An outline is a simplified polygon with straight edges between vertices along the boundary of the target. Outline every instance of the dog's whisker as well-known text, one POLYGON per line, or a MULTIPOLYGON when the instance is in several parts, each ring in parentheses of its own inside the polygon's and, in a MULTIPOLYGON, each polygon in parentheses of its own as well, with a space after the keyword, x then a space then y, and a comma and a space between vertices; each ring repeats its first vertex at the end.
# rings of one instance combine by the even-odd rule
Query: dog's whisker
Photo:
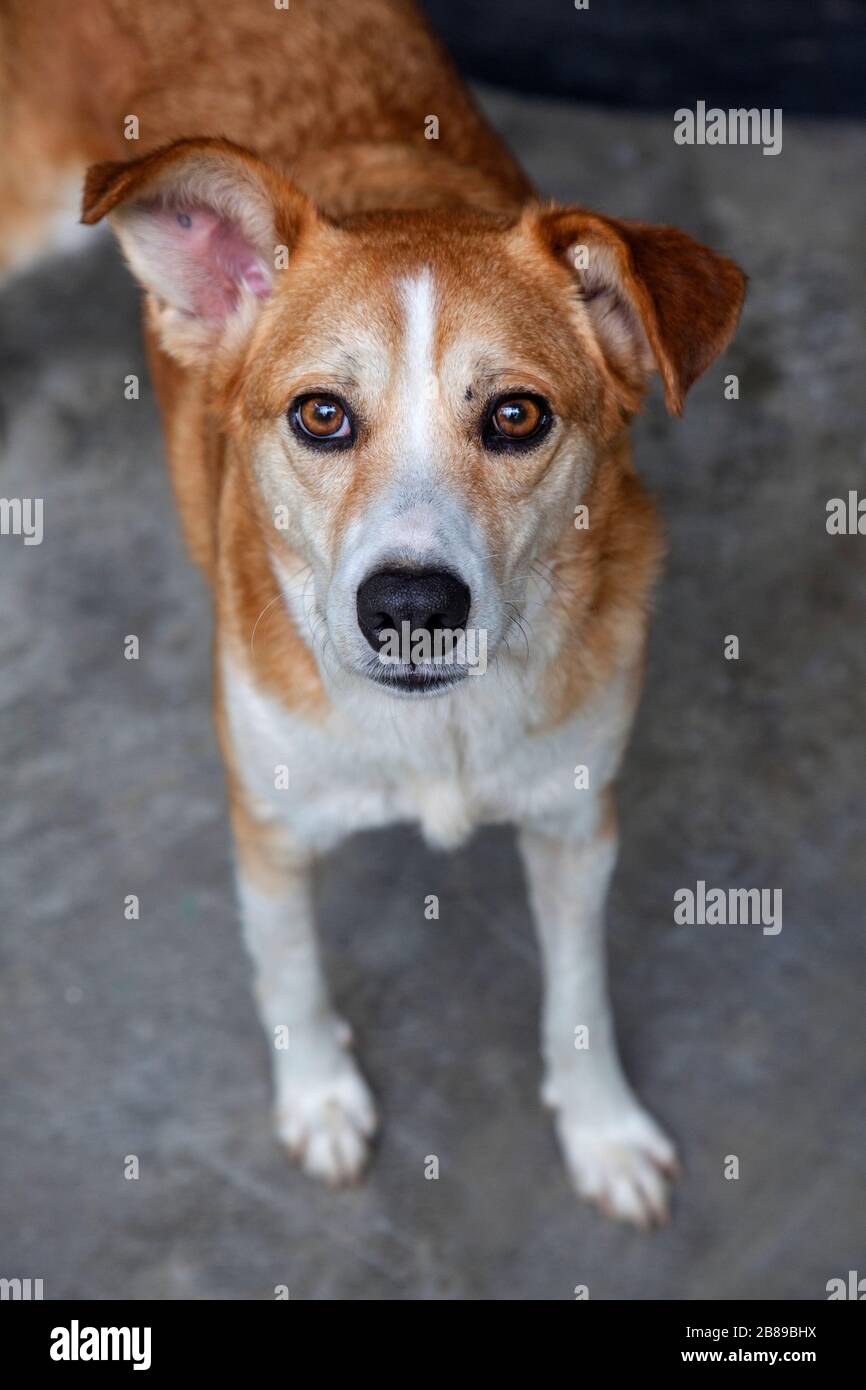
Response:
POLYGON ((253 627, 250 639, 250 655, 254 656, 254 644, 256 632, 262 619, 268 611, 282 596, 279 591, 264 607, 259 614, 253 627))

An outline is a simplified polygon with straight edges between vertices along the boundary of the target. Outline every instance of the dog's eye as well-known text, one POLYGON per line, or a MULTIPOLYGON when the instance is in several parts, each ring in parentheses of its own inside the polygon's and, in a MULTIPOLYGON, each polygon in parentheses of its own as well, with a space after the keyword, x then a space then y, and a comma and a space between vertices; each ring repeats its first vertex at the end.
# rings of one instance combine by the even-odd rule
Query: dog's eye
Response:
POLYGON ((317 442, 325 442, 335 440, 351 440, 353 436, 351 417, 346 406, 336 397, 321 395, 309 395, 294 402, 290 410, 290 420, 296 432, 305 438, 317 442))
POLYGON ((548 402, 543 397, 532 395, 513 395, 500 398, 494 402, 488 413, 484 436, 485 445, 492 448, 534 443, 546 432, 552 421, 552 413, 548 402))

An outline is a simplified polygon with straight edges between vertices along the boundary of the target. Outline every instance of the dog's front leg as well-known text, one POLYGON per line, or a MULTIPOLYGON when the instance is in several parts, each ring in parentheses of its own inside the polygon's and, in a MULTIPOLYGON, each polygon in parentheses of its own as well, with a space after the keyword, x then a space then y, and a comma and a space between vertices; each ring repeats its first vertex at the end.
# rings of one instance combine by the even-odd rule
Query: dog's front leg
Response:
POLYGON ((545 1101, 555 1110, 557 1131, 570 1175, 579 1194, 596 1202, 605 1213, 645 1227, 665 1219, 667 1211, 667 1176, 675 1172, 676 1160, 671 1143, 635 1098, 621 1068, 607 989, 605 949, 604 904, 618 849, 611 793, 594 807, 588 822, 575 834, 550 834, 533 827, 523 827, 520 839, 540 939, 544 989, 542 1027, 545 1101))
POLYGON ((232 820, 237 852, 237 878, 244 939, 254 964, 259 1008, 272 1053, 275 1094, 275 1116, 278 1135, 307 1172, 334 1185, 351 1181, 361 1173, 377 1122, 373 1100, 349 1050, 350 1030, 334 1012, 323 975, 315 933, 311 855, 301 852, 286 827, 269 817, 263 807, 257 811, 235 790, 232 799, 232 820))

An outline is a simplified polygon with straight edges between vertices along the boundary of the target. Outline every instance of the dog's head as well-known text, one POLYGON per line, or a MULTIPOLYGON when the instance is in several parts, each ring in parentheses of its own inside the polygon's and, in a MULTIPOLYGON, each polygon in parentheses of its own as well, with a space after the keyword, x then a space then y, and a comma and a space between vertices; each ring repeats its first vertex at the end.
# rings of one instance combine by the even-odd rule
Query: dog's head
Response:
POLYGON ((450 211, 369 213, 337 223, 321 215, 287 179, 249 153, 221 140, 183 141, 130 164, 98 165, 90 172, 83 202, 86 223, 108 214, 132 268, 148 292, 150 316, 166 351, 202 376, 223 428, 236 439, 280 584, 300 620, 323 619, 340 669, 402 693, 433 693, 464 677, 480 645, 442 634, 477 633, 491 656, 519 608, 531 566, 569 525, 601 459, 639 405, 651 371, 660 371, 669 408, 679 414, 686 390, 730 340, 742 302, 745 279, 735 264, 671 228, 621 221, 577 209, 533 205, 514 218, 450 211))

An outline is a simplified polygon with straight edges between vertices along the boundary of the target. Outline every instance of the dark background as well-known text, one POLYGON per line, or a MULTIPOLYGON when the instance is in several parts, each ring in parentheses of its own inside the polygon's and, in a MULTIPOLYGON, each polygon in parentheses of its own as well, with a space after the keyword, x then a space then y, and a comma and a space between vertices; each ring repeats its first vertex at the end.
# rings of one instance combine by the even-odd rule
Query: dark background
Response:
POLYGON ((576 101, 659 110, 693 105, 701 98, 710 106, 782 107, 789 114, 863 115, 866 110, 866 5, 860 0, 654 0, 590 0, 590 9, 574 14, 572 0, 424 0, 423 7, 467 77, 531 94, 556 95, 576 101))

